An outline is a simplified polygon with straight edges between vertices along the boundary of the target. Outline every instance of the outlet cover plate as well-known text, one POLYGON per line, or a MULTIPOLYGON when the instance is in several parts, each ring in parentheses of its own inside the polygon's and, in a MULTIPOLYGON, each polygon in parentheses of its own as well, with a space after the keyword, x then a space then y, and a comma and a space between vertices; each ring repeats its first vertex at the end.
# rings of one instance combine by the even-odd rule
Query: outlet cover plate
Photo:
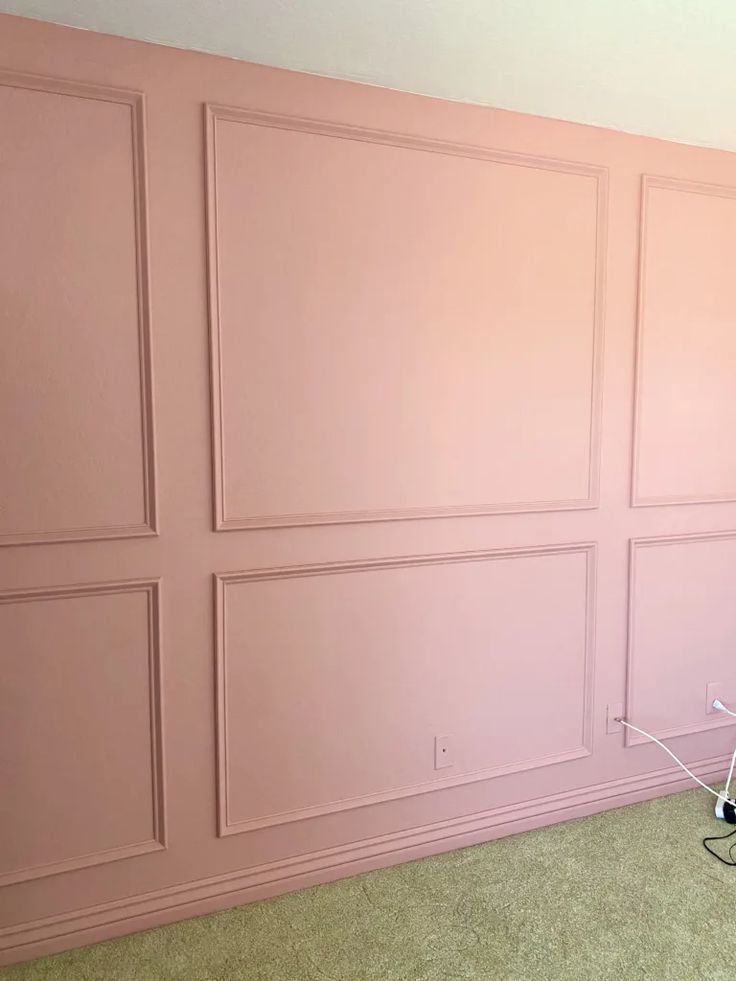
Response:
POLYGON ((720 716, 725 719, 730 717, 713 708, 713 701, 718 698, 728 707, 736 711, 736 684, 731 684, 720 682, 709 682, 706 688, 706 700, 705 711, 707 715, 716 716, 720 716))
POLYGON ((434 765, 436 769, 443 769, 454 765, 451 752, 451 737, 447 735, 436 735, 435 740, 434 765))
POLYGON ((617 717, 623 717, 624 713, 623 703, 612 703, 607 706, 606 734, 615 734, 622 733, 624 729, 620 722, 615 721, 617 717))

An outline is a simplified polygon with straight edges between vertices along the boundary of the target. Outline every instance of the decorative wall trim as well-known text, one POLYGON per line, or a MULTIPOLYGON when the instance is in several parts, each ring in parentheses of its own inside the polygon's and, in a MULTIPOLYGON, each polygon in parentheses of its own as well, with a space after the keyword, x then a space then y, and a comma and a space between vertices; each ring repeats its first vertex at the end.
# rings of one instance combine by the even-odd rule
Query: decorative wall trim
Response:
POLYGON ((658 506, 736 502, 736 490, 722 494, 694 496, 688 495, 665 495, 654 497, 642 497, 638 491, 640 460, 640 425, 644 367, 643 362, 644 320, 646 301, 646 265, 648 226, 648 199, 650 189, 656 188, 732 199, 736 199, 736 188, 681 179, 643 174, 641 180, 639 259, 638 274, 634 406, 630 499, 631 507, 654 507, 658 506))
POLYGON ((23 603, 135 592, 143 592, 147 595, 149 695, 152 788, 151 786, 154 835, 151 839, 36 866, 0 873, 0 887, 116 861, 161 850, 166 848, 165 791, 164 771, 161 645, 160 579, 141 579, 0 592, 0 605, 23 603))
MULTIPOLYGON (((635 604, 636 558, 638 549, 708 541, 732 540, 736 538, 736 531, 718 531, 706 533, 698 533, 630 539, 629 548, 628 605, 628 629, 626 671, 626 717, 635 722, 635 690, 633 672, 635 656, 635 604)), ((665 739, 705 732, 736 724, 732 718, 722 713, 717 713, 705 721, 656 730, 651 733, 660 739, 665 739)), ((626 728, 624 742, 626 747, 644 744, 648 741, 631 730, 626 728)))
MULTIPOLYGON (((249 868, 199 879, 4 928, 0 932, 0 963, 8 964, 183 919, 228 908, 270 896, 455 849, 587 815, 688 788, 691 781, 675 766, 534 799, 520 808, 518 802, 411 829, 381 835, 249 868)), ((715 780, 724 775, 731 756, 721 756, 698 761, 690 766, 703 779, 715 780)))
POLYGON ((599 485, 603 355, 604 301, 607 237, 607 168, 588 164, 493 149, 311 119, 208 104, 205 111, 207 234, 211 377, 214 529, 219 531, 381 521, 395 521, 427 518, 594 509, 599 505, 599 485), (223 418, 223 389, 221 365, 221 338, 217 193, 217 140, 216 125, 219 120, 428 152, 592 178, 597 188, 592 373, 588 478, 588 495, 584 499, 452 506, 245 516, 229 516, 225 496, 225 460, 223 418))
POLYGON ((148 226, 145 100, 143 93, 35 75, 0 70, 0 85, 129 106, 131 116, 132 150, 136 240, 139 368, 141 395, 141 426, 144 514, 143 523, 131 525, 53 529, 0 534, 0 545, 47 544, 58 542, 74 542, 154 536, 158 534, 157 525, 156 461, 155 456, 149 253, 150 249, 148 226))
POLYGON ((595 618, 596 545, 592 543, 451 553, 307 565, 215 574, 216 688, 216 722, 218 833, 221 837, 290 823, 469 784, 519 772, 565 763, 591 755, 593 726, 593 690, 595 618), (284 579, 453 564, 522 558, 544 555, 550 556, 581 553, 586 557, 586 583, 585 606, 586 637, 584 659, 583 698, 580 745, 568 751, 387 790, 236 822, 230 821, 228 797, 229 772, 227 738, 227 655, 225 629, 228 585, 279 579, 284 579))

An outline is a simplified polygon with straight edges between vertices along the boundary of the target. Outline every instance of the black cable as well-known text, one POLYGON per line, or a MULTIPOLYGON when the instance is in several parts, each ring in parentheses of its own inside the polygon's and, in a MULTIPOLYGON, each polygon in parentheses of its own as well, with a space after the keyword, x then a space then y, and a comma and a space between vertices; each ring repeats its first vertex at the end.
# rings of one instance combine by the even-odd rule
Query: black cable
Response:
POLYGON ((703 839, 703 845, 706 850, 724 864, 731 867, 736 867, 736 861, 733 856, 733 851, 736 846, 736 841, 731 845, 728 852, 729 859, 724 858, 711 848, 709 846, 708 842, 721 841, 736 836, 736 829, 727 834, 718 836, 707 837, 703 839))

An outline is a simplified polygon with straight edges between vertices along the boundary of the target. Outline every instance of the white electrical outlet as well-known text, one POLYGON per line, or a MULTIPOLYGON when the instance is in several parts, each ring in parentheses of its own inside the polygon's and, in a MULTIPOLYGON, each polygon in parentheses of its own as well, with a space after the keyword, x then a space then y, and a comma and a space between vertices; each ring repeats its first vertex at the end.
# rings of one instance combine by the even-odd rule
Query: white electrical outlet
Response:
POLYGON ((623 717, 624 713, 623 703, 612 703, 607 706, 606 731, 607 734, 615 734, 623 732, 623 726, 615 719, 623 717))
POLYGON ((435 738, 435 746, 434 763, 435 769, 440 769, 453 766, 454 763, 451 752, 451 737, 447 735, 437 735, 435 738))
POLYGON ((736 710, 736 687, 732 684, 720 682, 709 682, 706 688, 706 697, 705 712, 709 715, 721 715, 723 714, 713 707, 714 700, 718 699, 733 710, 736 710))

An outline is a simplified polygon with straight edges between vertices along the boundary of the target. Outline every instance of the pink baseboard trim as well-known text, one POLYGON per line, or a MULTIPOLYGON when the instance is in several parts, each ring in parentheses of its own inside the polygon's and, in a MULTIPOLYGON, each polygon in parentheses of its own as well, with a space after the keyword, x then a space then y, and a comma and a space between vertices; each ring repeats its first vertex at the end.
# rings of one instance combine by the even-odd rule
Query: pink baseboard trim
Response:
MULTIPOLYGON (((193 881, 0 930, 0 965, 6 965, 233 907, 334 880, 527 831, 688 789, 693 784, 676 766, 553 795, 367 839, 247 869, 193 881)), ((712 780, 724 777, 729 759, 725 756, 701 760, 691 767, 698 776, 712 780)))

